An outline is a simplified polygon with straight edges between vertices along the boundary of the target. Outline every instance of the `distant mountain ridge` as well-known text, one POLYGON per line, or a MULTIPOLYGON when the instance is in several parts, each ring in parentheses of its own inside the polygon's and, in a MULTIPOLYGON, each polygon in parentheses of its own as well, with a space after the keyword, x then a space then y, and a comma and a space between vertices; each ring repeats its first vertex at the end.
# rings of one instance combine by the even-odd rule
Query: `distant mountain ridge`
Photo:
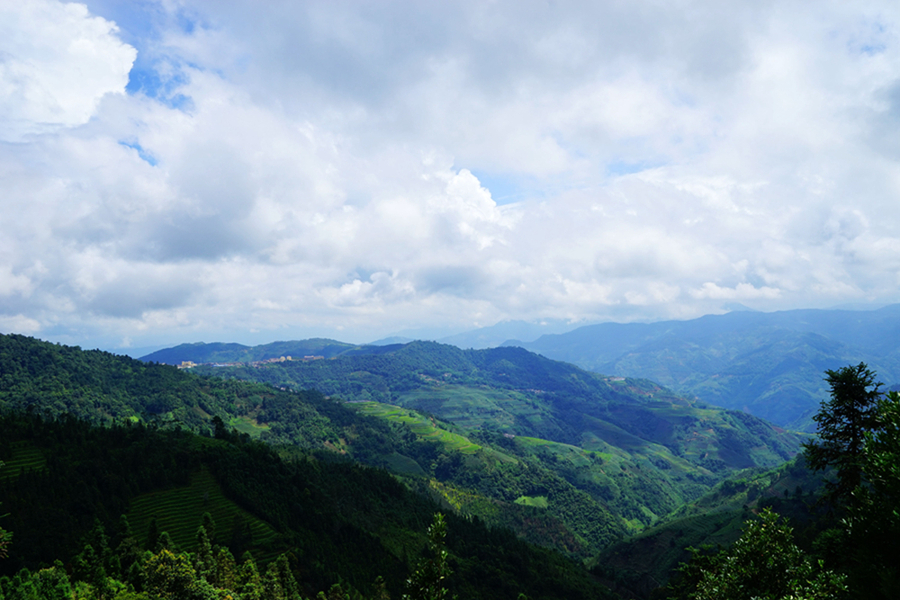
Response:
POLYGON ((900 305, 891 305, 877 310, 863 311, 841 310, 796 310, 768 313, 743 311, 702 317, 693 320, 626 324, 608 323, 585 326, 564 334, 546 335, 529 344, 510 340, 504 344, 520 346, 553 359, 569 362, 590 370, 607 374, 651 379, 678 392, 722 407, 743 410, 787 428, 813 431, 812 416, 827 393, 823 371, 864 361, 878 374, 879 380, 889 385, 900 381, 900 305))
POLYGON ((484 349, 501 346, 508 340, 514 339, 531 341, 548 334, 561 334, 575 329, 577 325, 557 319, 533 323, 520 320, 504 321, 488 327, 484 327, 450 336, 445 337, 435 340, 441 343, 453 345, 463 349, 484 349))
POLYGON ((141 361, 177 365, 189 361, 196 363, 214 363, 255 362, 287 356, 299 358, 306 356, 319 356, 330 358, 361 347, 356 345, 323 338, 314 338, 300 341, 280 341, 258 346, 248 346, 236 343, 188 343, 156 351, 140 358, 141 361))

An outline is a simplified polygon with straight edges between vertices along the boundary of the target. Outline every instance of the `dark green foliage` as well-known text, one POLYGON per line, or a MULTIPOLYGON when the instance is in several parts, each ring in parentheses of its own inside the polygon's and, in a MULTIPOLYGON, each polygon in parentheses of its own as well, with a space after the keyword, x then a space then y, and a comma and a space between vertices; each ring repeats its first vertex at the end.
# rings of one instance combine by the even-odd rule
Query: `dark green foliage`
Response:
POLYGON ((877 401, 881 394, 878 389, 881 384, 875 382, 875 374, 863 363, 825 372, 830 389, 830 399, 822 402, 821 410, 813 417, 818 426, 818 439, 804 444, 804 455, 809 466, 814 470, 835 469, 837 482, 828 482, 829 498, 839 504, 849 500, 851 495, 862 482, 864 445, 867 433, 877 428, 877 401))
MULTIPOLYGON (((58 558, 71 562, 80 584, 89 585, 94 595, 104 595, 117 585, 147 586, 163 597, 207 597, 211 588, 243 590, 247 597, 267 589, 289 594, 303 593, 307 598, 339 581, 345 590, 367 590, 380 575, 392 597, 398 597, 410 569, 403 556, 417 554, 427 525, 437 508, 432 502, 412 493, 385 472, 345 462, 325 462, 308 456, 286 463, 272 449, 257 442, 234 443, 138 425, 122 425, 101 429, 69 418, 47 421, 35 414, 0 415, 0 428, 9 439, 35 446, 46 456, 47 468, 3 481, 0 497, 20 535, 8 559, 0 562, 0 573, 11 575, 26 567, 33 570, 58 558), (278 559, 272 564, 237 565, 227 548, 216 549, 202 527, 192 548, 161 548, 149 564, 137 541, 149 538, 119 517, 134 497, 169 486, 185 486, 196 469, 206 469, 216 477, 227 496, 279 531, 276 552, 289 551, 297 560, 278 559), (51 517, 65 514, 68 521, 51 517)), ((603 598, 602 588, 578 565, 554 553, 528 546, 506 530, 489 530, 480 523, 447 514, 447 550, 455 567, 454 583, 467 598, 511 598, 524 591, 537 598, 603 598)), ((193 523, 211 522, 198 512, 193 523)), ((155 543, 168 538, 167 532, 158 532, 155 543)), ((253 548, 262 555, 272 549, 253 548)))
MULTIPOLYGON (((613 381, 512 348, 476 353, 436 344, 415 344, 331 360, 302 363, 323 377, 332 375, 358 393, 389 394, 392 400, 454 420, 455 424, 390 406, 396 417, 372 417, 316 392, 285 392, 267 384, 207 379, 161 365, 146 365, 104 353, 81 352, 16 336, 2 336, 1 342, 17 350, 1 356, 0 408, 24 406, 23 395, 38 381, 40 391, 30 398, 35 414, 8 416, 0 451, 18 456, 26 443, 30 458, 0 488, 0 498, 11 512, 9 528, 30 533, 1 568, 38 567, 62 556, 67 561, 82 553, 81 582, 104 595, 103 577, 141 588, 146 578, 141 542, 153 538, 150 550, 195 553, 186 560, 202 596, 212 587, 285 594, 286 579, 267 566, 280 552, 291 551, 291 569, 307 597, 340 582, 341 595, 366 590, 381 576, 386 590, 396 597, 423 542, 425 528, 436 508, 384 473, 353 464, 351 459, 375 465, 394 464, 439 480, 415 479, 409 486, 439 495, 468 514, 517 525, 522 534, 584 556, 586 548, 600 548, 627 526, 636 529, 701 493, 732 469, 789 454, 790 441, 752 417, 700 407, 646 381, 613 381), (192 537, 207 508, 197 508, 172 548, 170 531, 147 532, 150 510, 133 519, 136 531, 113 527, 135 499, 166 488, 188 489, 198 472, 214 479, 224 495, 246 511, 244 522, 220 521, 216 535, 192 537), (60 414, 69 405, 85 418, 112 426, 97 430, 66 416, 49 423, 35 415, 60 414), (260 563, 239 565, 216 545, 229 547, 236 556, 250 549, 260 563), (264 540, 249 527, 249 519, 265 522, 277 534, 264 540), (124 531, 104 543, 93 524, 98 517, 107 531, 124 531), (206 437, 175 430, 188 425, 206 437), (147 410, 165 402, 166 413, 147 410), (252 439, 280 445, 277 451, 252 439)), ((446 550, 454 573, 451 590, 466 598, 514 598, 524 591, 530 598, 596 598, 605 594, 580 567, 556 554, 525 545, 507 530, 486 528, 482 520, 447 514, 446 550)), ((252 370, 274 374, 292 363, 252 370)))
MULTIPOLYGON (((194 561, 194 567, 198 577, 201 577, 211 582, 216 580, 216 564, 211 543, 205 528, 201 525, 198 529, 197 534, 197 543, 194 561)), ((207 512, 204 517, 209 514, 207 512)))
POLYGON ((862 464, 864 475, 868 485, 856 491, 848 508, 848 544, 844 545, 845 555, 847 546, 854 551, 850 568, 851 586, 860 598, 900 598, 900 553, 897 545, 900 538, 900 478, 900 394, 891 392, 878 401, 877 410, 878 429, 867 433, 862 464))
MULTIPOLYGON (((205 380, 166 365, 143 362, 99 351, 83 351, 79 348, 57 345, 18 335, 0 335, 0 409, 23 410, 28 408, 52 415, 67 414, 96 423, 120 422, 126 419, 152 421, 162 425, 175 423, 202 431, 210 430, 209 419, 215 415, 228 422, 250 422, 264 400, 284 393, 261 385, 249 385, 213 379, 205 380)), ((306 409, 307 413, 315 418, 315 413, 306 409)))
MULTIPOLYGON (((601 548, 617 535, 646 526, 699 495, 735 468, 774 464, 791 456, 799 445, 796 437, 781 432, 749 415, 698 407, 647 381, 616 381, 515 348, 468 351, 435 343, 417 342, 371 354, 343 355, 331 360, 287 362, 249 367, 205 369, 205 373, 262 381, 271 385, 310 388, 353 401, 372 400, 388 402, 445 420, 431 423, 434 427, 455 432, 484 447, 461 455, 437 449, 430 445, 412 443, 398 431, 385 431, 340 412, 335 405, 315 407, 335 425, 354 428, 345 449, 358 460, 394 468, 405 474, 422 474, 507 504, 523 497, 546 496, 550 502, 545 516, 560 521, 573 537, 575 546, 561 536, 535 536, 566 550, 601 548), (526 436, 555 443, 518 442, 513 436, 526 436), (601 452, 610 457, 613 464, 604 464, 601 452)), ((274 397, 260 414, 272 427, 263 439, 289 440, 292 434, 283 424, 293 422, 274 397)), ((470 506, 466 509, 493 522, 513 523, 515 510, 503 509, 501 515, 470 506)), ((371 408, 398 424, 404 417, 371 408)), ((524 526, 516 530, 530 539, 536 534, 524 526)), ((432 432, 410 426, 424 437, 432 432)))
POLYGON ((0 577, 0 599, 15 600, 21 599, 60 600, 72 600, 72 585, 64 567, 60 561, 56 561, 52 567, 41 569, 35 572, 24 569, 11 578, 0 577))
POLYGON ((12 533, 0 527, 0 559, 6 558, 8 552, 8 548, 11 542, 12 538, 12 533))
POLYGON ((446 600, 450 598, 449 591, 446 586, 452 571, 449 565, 449 554, 446 549, 445 543, 446 531, 446 522, 443 513, 436 513, 427 533, 428 542, 427 547, 428 556, 421 559, 406 584, 407 590, 402 600, 446 600))
POLYGON ((796 438, 775 432, 770 426, 748 415, 706 409, 700 412, 692 403, 648 381, 616 381, 515 348, 464 351, 454 347, 428 342, 414 342, 377 355, 341 356, 332 360, 278 363, 256 367, 205 369, 204 373, 235 377, 298 389, 313 389, 349 400, 375 400, 428 412, 468 429, 495 427, 500 432, 530 436, 573 445, 582 445, 586 434, 632 453, 646 451, 649 444, 657 444, 677 456, 699 464, 700 455, 712 455, 721 461, 716 471, 753 466, 762 462, 749 454, 749 448, 770 448, 771 456, 763 460, 770 466, 793 455, 799 444, 796 438), (705 436, 696 437, 697 430, 713 431, 712 440, 705 436), (496 390, 500 395, 487 394, 484 390, 496 390), (710 443, 718 436, 721 444, 710 443))
POLYGON ((833 392, 816 418, 822 429, 821 439, 807 446, 804 459, 817 469, 834 468, 838 479, 819 489, 825 498, 817 503, 815 495, 807 498, 798 484, 792 496, 787 485, 782 495, 774 494, 757 503, 763 510, 761 520, 748 523, 744 534, 731 548, 712 555, 695 554, 693 562, 682 568, 682 578, 669 586, 671 598, 832 598, 848 596, 861 599, 898 597, 900 590, 900 563, 897 551, 900 522, 897 510, 900 494, 900 395, 894 392, 880 398, 874 374, 863 364, 826 372, 833 392), (777 521, 769 506, 804 527, 799 538, 804 550, 794 544, 789 528, 777 521))
POLYGON ((779 516, 765 509, 757 518, 747 522, 743 534, 731 547, 716 554, 706 554, 695 550, 691 563, 683 567, 680 579, 672 585, 671 599, 712 600, 751 600, 759 598, 786 600, 793 598, 831 600, 846 596, 845 577, 821 569, 794 543, 791 528, 779 520, 779 516))
MULTIPOLYGON (((326 450, 368 465, 392 468, 405 475, 432 477, 449 486, 443 495, 468 494, 466 503, 453 505, 494 525, 512 526, 525 538, 584 557, 625 532, 643 528, 698 495, 736 467, 767 463, 789 456, 797 441, 746 415, 699 408, 648 382, 610 380, 512 347, 474 353, 430 342, 354 351, 334 360, 280 363, 242 370, 214 369, 216 375, 245 373, 268 385, 200 377, 159 364, 146 364, 100 352, 86 352, 18 336, 0 336, 0 407, 22 407, 28 390, 37 390, 29 403, 39 412, 53 414, 65 409, 96 423, 135 418, 165 428, 186 426, 232 444, 245 444, 252 437, 284 447, 326 450), (317 386, 329 393, 347 393, 349 398, 391 398, 456 422, 431 420, 430 431, 413 433, 405 422, 373 417, 315 391, 282 392, 285 383, 317 386), (471 450, 444 447, 430 434, 448 431, 472 437, 471 450), (518 506, 534 496, 547 498, 546 509, 518 506), (553 442, 532 444, 522 434, 553 442)), ((252 541, 240 527, 224 522, 218 539, 239 555, 252 541)))
POLYGON ((167 549, 162 549, 147 560, 144 566, 145 580, 145 589, 152 594, 168 600, 190 600, 200 595, 197 583, 197 575, 193 568, 187 555, 183 554, 175 554, 167 549))

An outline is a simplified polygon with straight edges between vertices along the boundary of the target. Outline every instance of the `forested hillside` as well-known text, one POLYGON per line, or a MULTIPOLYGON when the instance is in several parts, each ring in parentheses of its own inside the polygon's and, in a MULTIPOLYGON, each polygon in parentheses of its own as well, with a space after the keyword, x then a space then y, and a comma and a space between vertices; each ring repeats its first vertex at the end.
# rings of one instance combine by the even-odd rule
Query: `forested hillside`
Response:
MULTIPOLYGON (((460 451, 447 464, 439 460, 434 471, 426 464, 397 457, 396 468, 422 469, 442 480, 485 497, 539 507, 546 514, 561 519, 581 543, 596 549, 620 533, 640 530, 702 493, 734 470, 758 465, 771 466, 790 458, 798 448, 799 438, 743 413, 730 412, 687 401, 648 381, 604 377, 515 348, 469 351, 437 343, 416 342, 370 354, 343 355, 330 360, 294 361, 239 367, 203 367, 198 371, 222 377, 237 377, 295 389, 314 388, 332 396, 353 401, 356 410, 396 423, 406 422, 422 437, 449 439, 439 422, 415 417, 424 413, 453 424, 458 441, 447 445, 460 451), (576 517, 594 511, 591 527, 576 517)), ((479 498, 462 496, 459 502, 478 512, 479 498)))
POLYGON ((158 362, 177 366, 184 361, 191 361, 197 363, 223 363, 260 361, 288 356, 300 359, 306 356, 314 356, 328 358, 351 351, 359 347, 354 345, 327 339, 310 339, 298 341, 276 342, 252 347, 234 343, 199 343, 185 344, 157 351, 140 358, 147 362, 158 362))
POLYGON ((863 361, 876 370, 884 383, 890 385, 900 382, 900 357, 896 342, 900 334, 900 304, 871 311, 829 310, 797 310, 766 313, 748 311, 706 316, 694 320, 620 324, 612 323, 585 326, 564 334, 546 335, 531 343, 509 342, 554 359, 574 363, 583 368, 610 375, 647 378, 684 395, 726 408, 743 410, 786 428, 811 432, 815 430, 812 418, 822 397, 829 393, 821 375, 825 370, 863 361))
MULTIPOLYGON (((411 491, 383 471, 364 468, 327 453, 294 455, 293 460, 282 460, 271 447, 222 429, 214 438, 127 422, 100 429, 66 415, 50 421, 34 413, 5 412, 0 418, 0 457, 6 464, 0 472, 0 501, 7 513, 2 526, 14 533, 7 558, 0 561, 0 574, 17 577, 0 581, 0 597, 17 598, 12 591, 29 584, 34 588, 51 575, 60 586, 63 575, 92 587, 86 597, 110 597, 123 584, 171 599, 224 597, 208 590, 213 587, 235 590, 243 598, 259 598, 247 586, 262 590, 294 580, 305 598, 338 584, 354 598, 382 598, 385 591, 398 598, 425 547, 425 532, 439 505, 411 491), (38 571, 59 561, 60 570, 38 571)), ((505 529, 487 530, 482 523, 459 518, 449 512, 445 517, 452 575, 446 582, 451 591, 468 598, 510 598, 522 593, 534 598, 602 598, 608 595, 581 567, 553 552, 523 543, 505 529)))
POLYGON ((796 451, 798 439, 748 416, 695 405, 645 381, 612 380, 517 349, 465 353, 451 346, 419 343, 378 349, 380 353, 306 362, 291 361, 255 368, 211 370, 217 375, 258 377, 267 384, 201 377, 160 364, 145 363, 96 351, 87 352, 17 336, 2 336, 0 358, 4 374, 0 403, 13 409, 32 405, 52 414, 70 413, 99 423, 128 418, 163 425, 180 423, 199 431, 212 431, 215 417, 226 427, 283 447, 324 448, 366 464, 385 467, 412 479, 452 507, 496 525, 511 527, 524 538, 579 556, 589 556, 625 533, 639 531, 704 492, 738 467, 776 464, 796 451), (314 391, 282 391, 289 385, 318 388, 350 400, 390 399, 405 407, 373 402, 342 403, 314 391))
MULTIPOLYGON (((866 583, 878 572, 891 575, 888 533, 898 526, 888 509, 896 495, 896 446, 900 395, 881 398, 865 365, 827 373, 831 385, 862 374, 868 410, 862 431, 866 454, 841 464, 841 451, 826 446, 813 457, 817 469, 836 465, 865 475, 867 486, 817 503, 822 478, 795 461, 767 471, 795 453, 797 438, 752 417, 686 400, 648 381, 601 376, 515 348, 471 352, 428 342, 352 351, 330 360, 292 361, 208 370, 218 377, 17 336, 0 336, 0 501, 9 513, 0 532, 0 570, 16 576, 0 580, 0 597, 18 597, 31 588, 75 589, 77 597, 168 598, 246 597, 299 598, 301 594, 377 598, 402 593, 406 577, 421 580, 420 557, 434 557, 435 541, 446 524, 452 589, 464 597, 605 598, 604 582, 630 597, 713 598, 690 591, 706 585, 735 585, 765 567, 751 562, 735 572, 732 560, 750 560, 739 543, 716 553, 687 554, 684 546, 741 539, 785 558, 784 566, 806 574, 783 585, 830 598, 848 582, 857 590, 894 590, 894 580, 866 583), (844 539, 867 540, 847 556, 866 557, 868 570, 837 552, 844 539), (694 558, 667 590, 657 590, 688 555, 694 558), (766 510, 773 508, 791 520, 797 534, 766 510), (572 558, 590 558, 591 576, 572 558), (848 517, 865 526, 847 530, 848 517), (296 590, 280 597, 273 590, 296 590)), ((827 428, 844 427, 830 417, 836 399, 815 418, 827 428)))
POLYGON ((623 539, 605 549, 590 561, 591 570, 624 596, 648 597, 652 591, 675 574, 679 564, 692 558, 688 548, 719 548, 729 546, 739 538, 743 524, 764 508, 769 508, 790 519, 804 548, 811 549, 813 541, 824 527, 818 522, 828 512, 825 507, 815 505, 822 488, 823 476, 809 470, 802 457, 799 456, 773 469, 747 469, 718 484, 701 497, 682 506, 664 523, 623 539))

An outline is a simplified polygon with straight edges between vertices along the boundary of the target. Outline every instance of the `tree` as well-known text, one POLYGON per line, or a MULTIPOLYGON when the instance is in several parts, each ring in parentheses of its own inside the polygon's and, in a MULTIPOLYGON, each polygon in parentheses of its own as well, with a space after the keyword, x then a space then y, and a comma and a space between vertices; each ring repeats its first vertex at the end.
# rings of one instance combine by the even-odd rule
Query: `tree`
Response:
POLYGON ((8 548, 11 542, 12 534, 6 530, 0 527, 0 558, 6 558, 8 554, 8 548))
POLYGON ((890 392, 878 402, 878 429, 866 434, 863 470, 868 484, 857 490, 845 521, 852 544, 851 585, 861 598, 900 598, 900 562, 897 558, 897 541, 900 537, 900 470, 900 393, 890 392))
POLYGON ((449 563, 449 554, 445 547, 446 525, 444 514, 437 512, 434 516, 432 524, 428 527, 428 550, 432 556, 420 560, 416 569, 407 581, 407 587, 408 593, 403 595, 403 600, 446 600, 450 598, 448 590, 444 587, 447 579, 452 573, 449 563))
POLYGON ((238 590, 242 599, 247 600, 260 600, 262 592, 262 581, 255 561, 248 550, 242 557, 242 565, 240 569, 239 579, 240 583, 238 590))
POLYGON ((211 583, 216 582, 216 563, 211 544, 205 526, 199 525, 196 535, 197 545, 197 550, 194 557, 194 567, 198 576, 205 579, 211 583))
POLYGON ((793 541, 792 529, 780 520, 777 514, 765 509, 757 519, 746 522, 743 534, 731 547, 713 555, 699 556, 695 550, 696 564, 683 566, 681 570, 691 580, 689 586, 670 584, 670 590, 677 592, 669 598, 687 598, 691 600, 749 600, 756 599, 779 600, 830 600, 842 597, 846 591, 844 576, 825 570, 813 563, 793 541))
POLYGON ((804 444, 803 454, 809 467, 814 470, 823 470, 833 466, 836 470, 837 481, 828 483, 826 497, 840 503, 850 500, 853 492, 862 482, 863 470, 863 458, 867 433, 877 428, 877 402, 881 394, 878 388, 883 384, 875 382, 875 375, 863 362, 855 366, 847 366, 836 371, 826 370, 826 380, 831 388, 830 399, 822 402, 820 410, 812 419, 818 424, 818 439, 804 444))
POLYGON ((170 550, 163 548, 160 552, 150 557, 145 564, 146 590, 150 593, 165 599, 180 600, 191 598, 194 594, 196 583, 196 573, 187 556, 183 554, 174 554, 170 550))
POLYGON ((8 551, 8 547, 11 541, 12 534, 4 529, 0 527, 0 558, 6 558, 8 551))

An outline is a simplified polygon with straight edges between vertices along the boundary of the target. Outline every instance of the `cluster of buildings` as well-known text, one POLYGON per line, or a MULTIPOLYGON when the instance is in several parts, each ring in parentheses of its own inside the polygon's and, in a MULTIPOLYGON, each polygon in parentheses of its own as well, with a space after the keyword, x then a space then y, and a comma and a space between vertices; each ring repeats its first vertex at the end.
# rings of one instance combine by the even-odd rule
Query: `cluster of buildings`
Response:
MULTIPOLYGON (((285 362, 295 360, 290 356, 280 356, 282 357, 265 359, 260 361, 254 361, 247 363, 236 362, 224 363, 196 363, 192 361, 183 361, 176 367, 179 369, 188 369, 205 364, 209 364, 215 367, 231 367, 248 365, 256 367, 268 364, 285 362)), ((305 362, 316 360, 321 360, 325 358, 324 356, 312 355, 308 355, 296 360, 305 362)))

